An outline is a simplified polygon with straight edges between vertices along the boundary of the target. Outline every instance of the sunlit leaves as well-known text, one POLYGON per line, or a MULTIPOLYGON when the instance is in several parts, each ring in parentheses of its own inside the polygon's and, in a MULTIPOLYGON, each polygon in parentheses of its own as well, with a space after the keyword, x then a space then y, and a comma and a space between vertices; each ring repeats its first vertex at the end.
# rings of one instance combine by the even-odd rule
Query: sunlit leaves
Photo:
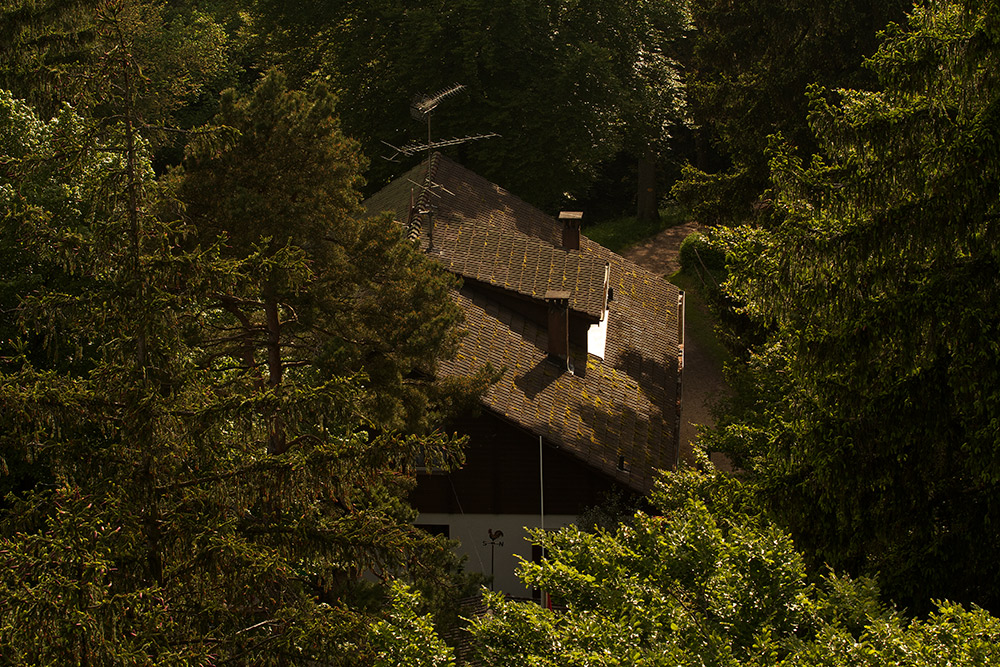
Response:
POLYGON ((480 659, 486 665, 526 664, 551 666, 784 665, 810 666, 849 665, 978 665, 999 658, 1000 621, 982 610, 942 602, 926 620, 910 620, 879 603, 877 587, 868 579, 853 580, 831 574, 807 578, 803 561, 786 533, 755 513, 750 487, 717 474, 683 471, 665 476, 655 492, 654 506, 663 516, 637 515, 613 532, 584 533, 572 527, 549 533, 536 532, 532 538, 547 551, 545 561, 522 566, 523 579, 553 595, 553 610, 488 594, 489 613, 475 621, 472 629, 480 659))

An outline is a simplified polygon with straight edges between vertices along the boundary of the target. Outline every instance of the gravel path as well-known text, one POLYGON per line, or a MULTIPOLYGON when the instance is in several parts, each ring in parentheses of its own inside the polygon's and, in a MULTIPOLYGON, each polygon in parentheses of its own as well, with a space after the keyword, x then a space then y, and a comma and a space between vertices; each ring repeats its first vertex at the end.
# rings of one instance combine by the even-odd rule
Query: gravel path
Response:
MULTIPOLYGON (((682 422, 680 430, 681 457, 691 461, 693 444, 697 435, 697 425, 714 426, 711 409, 716 400, 724 394, 726 387, 721 364, 707 353, 705 344, 690 333, 689 327, 685 343, 685 364, 682 381, 682 422)), ((697 222, 690 222, 665 230, 656 236, 621 253, 626 258, 653 272, 668 277, 680 269, 678 258, 680 245, 683 239, 700 228, 697 222)), ((713 454, 712 459, 721 469, 732 469, 727 460, 720 454, 713 454)), ((704 306, 688 298, 687 310, 704 306)))
POLYGON ((669 228, 652 237, 644 242, 631 247, 621 253, 625 258, 653 272, 666 276, 672 275, 680 269, 678 256, 681 242, 689 235, 699 230, 701 226, 696 222, 692 221, 687 223, 669 228))

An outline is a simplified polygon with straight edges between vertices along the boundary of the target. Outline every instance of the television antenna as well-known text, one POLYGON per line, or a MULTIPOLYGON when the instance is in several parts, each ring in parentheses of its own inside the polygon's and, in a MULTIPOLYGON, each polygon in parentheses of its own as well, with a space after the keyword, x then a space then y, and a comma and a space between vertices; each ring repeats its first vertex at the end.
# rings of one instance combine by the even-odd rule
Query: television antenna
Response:
POLYGON ((439 104, 443 100, 457 94, 465 89, 465 85, 456 83, 450 87, 439 91, 431 95, 425 95, 416 97, 410 107, 411 116, 416 120, 424 120, 439 104))
POLYGON ((428 252, 434 252, 434 215, 435 207, 430 203, 429 196, 440 198, 442 191, 450 195, 455 195, 442 185, 431 180, 431 162, 432 152, 436 149, 499 136, 497 133, 471 135, 434 141, 432 137, 432 114, 443 101, 458 94, 466 89, 465 85, 457 83, 431 94, 416 96, 410 104, 410 114, 413 120, 426 122, 427 130, 427 143, 410 143, 403 146, 396 146, 385 141, 381 142, 394 151, 392 155, 382 157, 389 161, 398 162, 400 155, 411 157, 425 150, 427 155, 426 172, 423 183, 418 183, 409 178, 410 183, 421 191, 419 202, 415 200, 413 191, 411 187, 411 201, 407 225, 409 237, 414 240, 419 239, 422 225, 418 220, 424 216, 427 222, 428 252))
POLYGON ((419 188, 436 197, 440 198, 441 194, 436 190, 440 190, 450 195, 454 196, 453 192, 447 189, 444 185, 431 181, 425 185, 412 180, 413 179, 407 179, 411 184, 419 188))
POLYGON ((443 100, 456 95, 466 89, 465 85, 456 83, 431 95, 421 95, 416 97, 410 106, 410 114, 413 119, 419 121, 425 121, 427 126, 427 140, 426 144, 412 143, 398 147, 387 142, 381 141, 395 152, 390 156, 382 156, 386 160, 396 162, 400 155, 410 157, 426 150, 429 160, 431 152, 435 149, 473 141, 501 136, 496 133, 479 134, 433 141, 431 127, 431 117, 433 112, 443 100))

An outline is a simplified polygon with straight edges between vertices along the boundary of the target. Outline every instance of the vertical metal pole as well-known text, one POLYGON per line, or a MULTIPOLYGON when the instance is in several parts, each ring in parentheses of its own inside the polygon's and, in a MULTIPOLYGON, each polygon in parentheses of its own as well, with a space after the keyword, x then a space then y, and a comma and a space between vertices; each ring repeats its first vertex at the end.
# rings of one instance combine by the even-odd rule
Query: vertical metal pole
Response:
POLYGON ((427 116, 427 133, 428 139, 427 144, 428 176, 428 180, 427 187, 430 187, 429 176, 430 165, 430 161, 432 154, 431 129, 431 113, 432 112, 428 111, 427 116))
POLYGON ((541 528, 544 532, 545 527, 544 520, 544 487, 543 464, 543 440, 541 434, 539 437, 539 469, 540 491, 540 520, 541 528))
MULTIPOLYGON (((544 533, 545 528, 544 519, 544 481, 543 458, 543 439, 541 435, 539 437, 539 469, 540 491, 540 521, 541 529, 544 533)), ((550 599, 543 589, 541 592, 541 601, 543 606, 546 606, 546 601, 550 599)), ((543 546, 542 551, 542 558, 544 561, 545 550, 543 546)))
POLYGON ((678 294, 678 336, 679 344, 678 367, 676 383, 675 429, 674 438, 675 454, 674 469, 678 466, 680 458, 680 432, 683 416, 683 377, 686 358, 686 293, 681 289, 678 294))

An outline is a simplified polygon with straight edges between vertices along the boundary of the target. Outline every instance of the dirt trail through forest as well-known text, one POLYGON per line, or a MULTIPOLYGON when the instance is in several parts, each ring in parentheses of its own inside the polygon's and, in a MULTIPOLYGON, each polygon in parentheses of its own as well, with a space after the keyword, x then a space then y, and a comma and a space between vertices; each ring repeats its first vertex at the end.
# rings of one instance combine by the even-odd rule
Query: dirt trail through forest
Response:
MULTIPOLYGON (((689 325, 686 329, 685 354, 685 364, 682 380, 682 421, 680 431, 681 456, 690 460, 692 450, 691 445, 697 437, 697 425, 714 425, 710 407, 727 391, 720 361, 708 353, 708 345, 689 325)), ((700 228, 697 222, 689 222, 665 230, 654 237, 620 253, 626 258, 645 268, 666 278, 679 270, 679 247, 684 238, 700 228)), ((692 308, 701 308, 706 319, 711 317, 701 302, 688 297, 687 306, 690 321, 692 308)), ((728 463, 721 454, 712 454, 712 460, 722 468, 729 469, 728 463)))

